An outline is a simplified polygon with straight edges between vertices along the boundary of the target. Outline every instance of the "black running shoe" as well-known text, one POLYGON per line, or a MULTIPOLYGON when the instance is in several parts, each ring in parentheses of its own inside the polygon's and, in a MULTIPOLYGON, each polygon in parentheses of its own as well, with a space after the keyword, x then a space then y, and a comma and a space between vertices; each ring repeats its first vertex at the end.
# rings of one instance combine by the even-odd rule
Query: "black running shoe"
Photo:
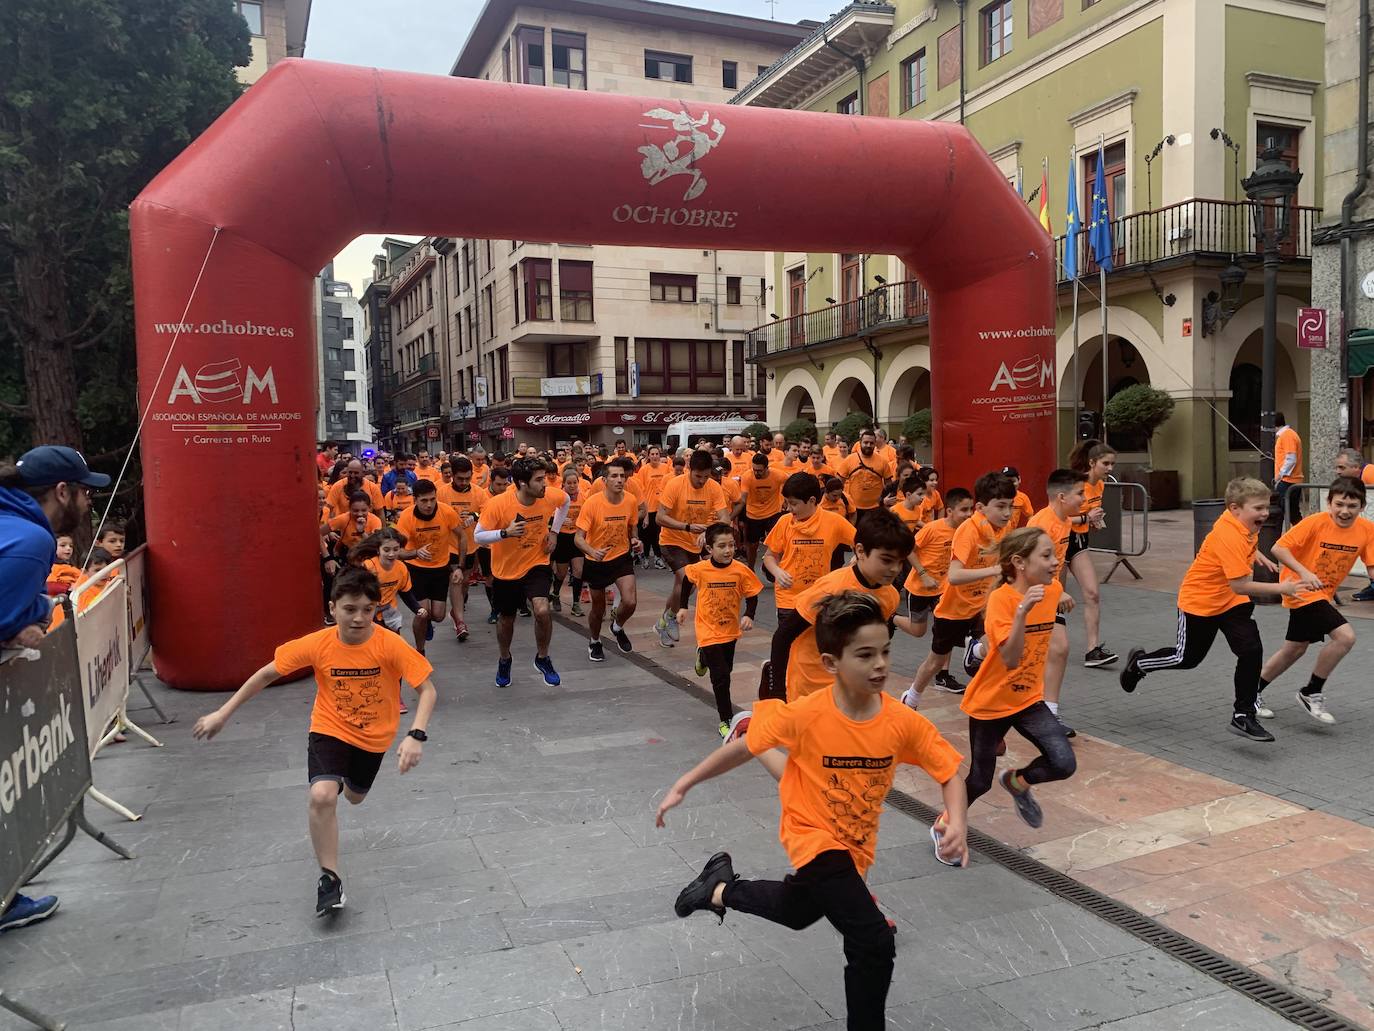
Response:
POLYGON ((966 642, 963 659, 963 667, 966 674, 972 679, 977 673, 983 661, 983 657, 977 655, 975 650, 980 642, 976 639, 966 642))
POLYGON ((723 924, 724 908, 716 908, 711 902, 716 886, 722 883, 727 884, 739 879, 733 870, 729 853, 721 852, 715 854, 708 860, 700 874, 680 892, 674 906, 677 917, 684 918, 699 910, 708 910, 718 916, 723 924))
POLYGON ((1076 737, 1076 730, 1065 722, 1063 718, 1057 713, 1055 713, 1055 718, 1068 739, 1076 737))
POLYGON ((496 625, 499 621, 499 614, 493 609, 489 614, 486 621, 488 625, 496 625))
POLYGON ((1100 643, 1099 645, 1084 655, 1084 667, 1095 668, 1109 666, 1117 661, 1118 655, 1100 643))
POLYGON ((562 613, 562 605, 560 595, 550 595, 550 603, 554 612, 558 613, 562 613))
POLYGON ((523 617, 532 617, 532 612, 528 604, 526 603, 519 608, 518 614, 523 617))
POLYGON ((319 916, 342 909, 345 903, 345 899, 341 879, 331 871, 322 871, 317 888, 317 900, 316 915, 319 916))
POLYGON ((604 662, 605 658, 603 646, 601 640, 594 640, 588 642, 588 656, 590 661, 595 662, 604 662))
POLYGON ((612 623, 611 631, 620 652, 627 654, 633 652, 633 645, 629 637, 624 628, 612 623))
POLYGON ((953 694, 963 694, 967 687, 947 671, 939 671, 934 678, 933 685, 940 691, 953 694))
POLYGON ((1145 678, 1145 673, 1138 666, 1138 660, 1144 653, 1144 649, 1136 648, 1129 652, 1126 663, 1119 676, 1119 683, 1124 692, 1131 693, 1135 690, 1141 680, 1145 678))
POLYGON ((999 777, 999 784, 1012 796, 1018 816, 1029 826, 1036 829, 1040 828, 1043 823, 1043 814, 1041 808, 1034 799, 1028 785, 1024 791, 1018 792, 1011 787, 1010 778, 1012 771, 1006 769, 999 777))
POLYGON ((1235 714, 1228 725, 1231 732, 1257 742, 1272 742, 1276 739, 1263 727, 1253 715, 1243 714, 1235 714))

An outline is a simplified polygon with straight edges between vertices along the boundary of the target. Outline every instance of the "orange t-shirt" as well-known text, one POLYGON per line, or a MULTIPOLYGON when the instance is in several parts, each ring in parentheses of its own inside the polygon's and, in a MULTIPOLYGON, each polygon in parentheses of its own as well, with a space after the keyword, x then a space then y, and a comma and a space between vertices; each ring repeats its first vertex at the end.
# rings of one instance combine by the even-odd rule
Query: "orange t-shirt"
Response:
POLYGON ((720 486, 732 516, 735 508, 740 502, 744 495, 741 485, 732 477, 727 476, 715 482, 720 486))
POLYGON ((1035 514, 1034 506, 1026 493, 1018 490, 1013 503, 1013 510, 1010 528, 1014 529, 1030 525, 1030 520, 1035 514))
POLYGON ((1248 603, 1250 599, 1231 590, 1229 582, 1234 579, 1252 577, 1257 548, 1257 534, 1251 534, 1228 509, 1218 518, 1185 575, 1178 592, 1177 607, 1185 613, 1201 616, 1218 615, 1234 607, 1248 603))
MULTIPOLYGON (((982 513, 976 513, 956 529, 952 540, 951 559, 958 559, 966 569, 978 569, 997 564, 996 546, 1009 530, 1010 522, 1000 530, 994 528, 982 513)), ((992 577, 985 577, 965 584, 949 584, 935 610, 935 616, 944 619, 970 619, 982 612, 994 585, 992 577)))
MULTIPOLYGON (((644 501, 644 487, 632 477, 628 477, 625 482, 625 494, 634 501, 637 506, 644 501)), ((602 476, 591 482, 585 489, 586 498, 593 496, 604 494, 606 487, 606 479, 602 476)))
POLYGON ((794 868, 800 869, 825 851, 848 849, 861 876, 874 861, 880 814, 898 764, 919 766, 941 785, 956 775, 963 757, 942 737, 931 722, 886 693, 880 695, 882 706, 877 715, 867 721, 855 721, 838 710, 831 689, 794 701, 767 700, 756 703, 745 740, 754 756, 776 747, 787 750, 787 762, 779 788, 781 807, 779 837, 794 868))
POLYGON ((768 534, 764 543, 782 569, 791 575, 793 583, 789 589, 775 583, 775 602, 778 609, 793 608, 797 599, 830 570, 831 557, 836 548, 842 545, 853 547, 856 529, 846 518, 818 508, 811 518, 803 522, 797 522, 792 514, 784 514, 768 534))
POLYGON ((382 627, 375 627, 367 640, 359 645, 346 645, 340 640, 337 627, 328 627, 278 646, 274 655, 274 666, 283 677, 307 667, 314 670, 317 689, 309 730, 324 734, 374 753, 387 751, 398 729, 401 679, 415 687, 432 676, 433 667, 398 635, 382 627))
POLYGON ((839 515, 847 520, 854 512, 854 504, 847 492, 842 492, 839 499, 832 501, 828 494, 824 494, 819 504, 820 509, 839 515))
POLYGON ((1073 531, 1073 525, 1070 519, 1060 519, 1049 506, 1033 514, 1027 525, 1042 529, 1053 541, 1056 559, 1056 577, 1063 573, 1068 546, 1070 542, 1070 535, 1073 531))
POLYGON ((789 656, 786 678, 787 698, 789 702, 833 685, 834 677, 824 670, 816 641, 814 624, 820 607, 828 597, 850 590, 870 594, 878 600, 885 619, 891 619, 899 607, 901 594, 891 585, 874 588, 860 582, 855 565, 848 565, 824 575, 796 598, 795 612, 810 624, 794 642, 789 656))
POLYGON ((751 473, 753 452, 743 450, 738 456, 732 451, 727 451, 724 456, 730 467, 730 476, 740 479, 751 473))
POLYGON ((990 594, 985 615, 988 653, 966 690, 960 705, 961 710, 973 719, 990 720, 1005 717, 1021 711, 1043 697, 1044 673, 1052 631, 1055 625, 1058 603, 1063 593, 1062 585, 1056 580, 1045 587, 1045 597, 1028 611, 1025 623, 1024 649, 1020 663, 1013 669, 1007 669, 999 649, 1011 635, 1016 610, 1025 596, 1009 584, 1003 584, 990 594))
POLYGON ((785 458, 785 451, 773 447, 767 452, 762 452, 768 460, 771 465, 776 465, 781 463, 785 458))
POLYGON ((545 495, 528 506, 521 505, 517 491, 513 488, 491 498, 481 511, 480 524, 484 530, 509 529, 518 513, 524 517, 525 528, 523 536, 507 538, 490 545, 493 576, 503 580, 519 580, 534 567, 549 561, 546 549, 547 536, 552 530, 552 520, 568 496, 559 488, 546 488, 545 495))
POLYGON ((923 503, 912 507, 907 506, 904 499, 901 499, 889 509, 892 513, 898 516, 907 527, 914 535, 920 528, 920 523, 924 522, 922 517, 923 503))
MULTIPOLYGON (((1282 602, 1286 608, 1297 608, 1321 600, 1332 601, 1337 589, 1349 574, 1356 560, 1361 558, 1368 566, 1374 566, 1374 524, 1358 515, 1349 529, 1340 529, 1328 511, 1306 517, 1291 528, 1275 544, 1290 551, 1299 562, 1321 580, 1324 586, 1321 591, 1306 591, 1291 597, 1283 597, 1282 602)), ((1280 582, 1297 581, 1297 575, 1285 566, 1281 568, 1280 582)))
MULTIPOLYGON (((1102 501, 1106 481, 1101 481, 1095 484, 1085 480, 1084 485, 1084 500, 1080 515, 1086 517, 1094 510, 1102 508, 1102 501)), ((1086 535, 1092 529, 1087 522, 1073 524, 1073 532, 1086 535)))
POLYGON ((366 518, 364 528, 360 533, 357 528, 357 521, 351 514, 347 513, 331 518, 328 524, 331 530, 340 534, 340 544, 345 548, 350 548, 368 535, 382 528, 382 521, 377 515, 369 513, 366 518))
POLYGON ((69 564, 54 563, 47 578, 47 584, 61 584, 68 589, 82 578, 82 569, 69 564))
POLYGON ((760 594, 763 588, 760 580, 747 566, 735 559, 723 569, 709 560, 704 560, 685 566, 684 575, 696 587, 696 604, 694 622, 697 646, 701 647, 729 642, 741 636, 740 622, 742 600, 760 594))
POLYGON ((780 512, 782 507, 781 489, 788 475, 773 465, 766 470, 764 478, 759 478, 752 468, 741 480, 740 485, 746 496, 745 516, 752 519, 766 519, 780 512))
MULTIPOLYGON (((692 486, 690 473, 669 480, 662 490, 659 501, 659 511, 680 522, 691 524, 708 525, 719 520, 721 511, 726 511, 727 520, 729 507, 720 484, 710 479, 699 489, 692 486)), ((674 546, 694 553, 698 552, 698 534, 664 526, 661 531, 660 542, 662 546, 674 546)))
POLYGON ((937 517, 944 507, 943 497, 938 489, 928 490, 925 498, 920 506, 921 520, 928 523, 937 517))
POLYGON ((424 546, 430 549, 431 556, 428 560, 417 557, 406 560, 417 566, 427 568, 440 568, 446 566, 451 553, 457 554, 453 544, 453 531, 460 529, 460 517, 450 505, 438 504, 432 519, 423 519, 414 506, 405 510, 397 521, 395 528, 407 538, 407 549, 414 550, 424 546))
POLYGON ((575 534, 576 525, 583 506, 590 496, 587 491, 587 484, 579 480, 578 492, 575 498, 569 495, 569 507, 563 524, 559 533, 575 534))
POLYGON ((398 592, 411 590, 412 584, 410 573, 405 563, 401 561, 395 561, 389 571, 384 568, 379 557, 365 560, 364 566, 378 577, 381 588, 381 603, 382 607, 394 605, 398 592))
POLYGON ((936 588, 927 588, 922 582, 920 575, 913 568, 904 585, 911 594, 924 597, 932 597, 942 594, 946 588, 955 528, 951 527, 947 519, 940 519, 929 523, 916 533, 915 550, 921 566, 937 583, 936 588))
POLYGON ((429 480, 437 485, 441 482, 442 476, 441 472, 436 466, 422 467, 418 465, 413 471, 417 480, 429 480))
POLYGON ((476 545, 474 536, 477 517, 490 496, 486 490, 474 484, 465 492, 460 492, 449 483, 438 487, 438 496, 441 503, 449 506, 458 514, 465 533, 467 553, 471 556, 475 551, 476 545), (466 518, 471 515, 471 519, 466 518))
POLYGON ((398 497, 393 490, 384 495, 384 506, 387 511, 402 511, 410 507, 414 504, 414 495, 409 493, 398 497))
POLYGON ((636 472, 635 477, 640 488, 640 495, 643 499, 649 511, 656 511, 660 494, 665 483, 672 472, 672 466, 668 463, 660 461, 657 467, 647 462, 636 472))
POLYGON ((894 469, 876 451, 871 458, 867 458, 857 451, 845 459, 839 468, 839 475, 846 480, 846 490, 859 510, 877 509, 885 482, 893 475, 894 469))
POLYGON ((832 469, 838 470, 847 452, 838 446, 824 446, 820 449, 826 460, 827 465, 832 469))
POLYGON ((583 504, 575 527, 584 533, 587 541, 593 548, 606 550, 601 562, 609 562, 629 553, 630 530, 638 524, 638 500, 626 491, 618 503, 612 503, 604 490, 590 498, 583 504))
POLYGON ((1291 427, 1281 427, 1277 433, 1275 439, 1274 472, 1275 478, 1290 483, 1302 483, 1302 442, 1297 432, 1291 427), (1292 470, 1289 474, 1280 476, 1285 460, 1289 455, 1293 455, 1296 460, 1292 470))
POLYGON ((473 462, 473 477, 472 481, 475 486, 485 489, 489 486, 491 467, 486 462, 480 463, 473 462))
POLYGON ((813 462, 809 461, 803 465, 799 471, 804 471, 816 476, 819 482, 823 485, 826 478, 837 475, 834 468, 827 462, 823 462, 818 466, 813 462))
MULTIPOLYGON (((336 512, 346 512, 348 508, 347 493, 350 489, 346 479, 341 479, 330 487, 326 499, 326 504, 336 512)), ((360 488, 368 497, 373 512, 380 513, 385 508, 384 497, 377 483, 371 480, 364 479, 360 488)))

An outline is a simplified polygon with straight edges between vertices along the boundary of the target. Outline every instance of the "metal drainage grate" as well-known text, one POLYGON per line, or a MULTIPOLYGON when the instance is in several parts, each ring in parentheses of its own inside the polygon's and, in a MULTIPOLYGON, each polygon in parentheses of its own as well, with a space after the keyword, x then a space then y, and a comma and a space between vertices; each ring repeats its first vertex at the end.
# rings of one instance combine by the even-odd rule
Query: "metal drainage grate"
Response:
MULTIPOLYGON (((1046 865, 970 826, 967 834, 969 847, 1031 882, 1072 903, 1270 1009, 1299 1026, 1314 1031, 1365 1031, 1360 1027, 1164 925, 1046 865)), ((939 814, 939 810, 894 788, 887 796, 887 802, 893 809, 931 825, 939 814)))

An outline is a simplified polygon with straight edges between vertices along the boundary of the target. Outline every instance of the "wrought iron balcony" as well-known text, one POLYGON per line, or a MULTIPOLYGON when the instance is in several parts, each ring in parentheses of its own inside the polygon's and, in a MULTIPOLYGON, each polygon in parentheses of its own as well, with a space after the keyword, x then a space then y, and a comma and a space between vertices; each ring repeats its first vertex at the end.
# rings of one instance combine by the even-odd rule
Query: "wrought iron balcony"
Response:
POLYGON ((838 340, 919 324, 929 318, 928 295, 919 281, 909 280, 884 285, 853 300, 774 321, 751 330, 746 334, 749 360, 756 361, 774 353, 832 342, 838 340))

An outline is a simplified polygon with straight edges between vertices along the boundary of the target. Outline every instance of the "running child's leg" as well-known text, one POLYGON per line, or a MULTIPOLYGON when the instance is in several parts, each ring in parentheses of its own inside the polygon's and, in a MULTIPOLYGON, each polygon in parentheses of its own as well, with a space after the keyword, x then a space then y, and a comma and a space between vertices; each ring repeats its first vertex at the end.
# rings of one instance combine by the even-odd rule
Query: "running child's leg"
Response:
POLYGON ((1253 618, 1253 602, 1229 610, 1218 617, 1221 631, 1237 660, 1234 676, 1234 699, 1233 714, 1255 716, 1263 656, 1262 644, 1258 627, 1253 618))
POLYGON ((1014 772, 1014 777, 1027 785, 1046 783, 1067 779, 1076 772, 1076 757, 1062 726, 1044 702, 1037 702, 1009 718, 1010 725, 1023 737, 1034 745, 1041 753, 1030 764, 1014 772))
POLYGON ((730 692, 731 675, 736 647, 735 640, 703 646, 699 649, 703 663, 708 669, 721 727, 728 727, 733 717, 733 705, 730 692))
POLYGON ((1090 652, 1100 644, 1100 591, 1096 569, 1092 563, 1091 554, 1084 550, 1074 555, 1070 562, 1070 571, 1078 581, 1083 593, 1083 601, 1084 621, 1088 648, 1090 652))
POLYGON ((965 784, 970 805, 990 789, 996 769, 997 745, 1004 740, 1007 729, 1012 725, 1011 718, 985 720, 969 717, 969 737, 970 765, 965 784))

